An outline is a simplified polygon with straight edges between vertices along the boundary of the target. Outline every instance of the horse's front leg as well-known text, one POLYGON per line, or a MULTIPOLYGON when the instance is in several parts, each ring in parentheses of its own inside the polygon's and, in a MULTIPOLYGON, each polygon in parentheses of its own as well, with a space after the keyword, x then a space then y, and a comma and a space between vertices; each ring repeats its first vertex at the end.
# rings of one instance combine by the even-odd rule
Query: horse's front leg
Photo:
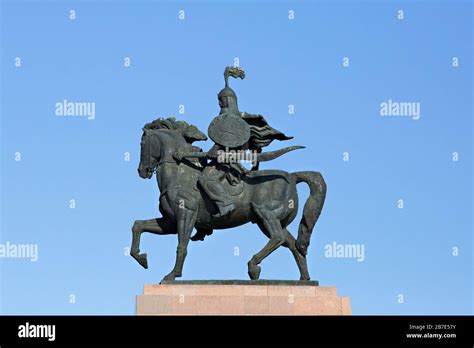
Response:
POLYGON ((140 237, 143 232, 148 232, 156 234, 164 235, 169 234, 177 234, 177 229, 175 224, 167 219, 162 217, 163 218, 159 218, 147 220, 136 220, 133 225, 132 230, 132 243, 130 251, 130 255, 142 266, 146 269, 148 268, 147 257, 147 253, 140 254, 140 237))
POLYGON ((171 272, 162 279, 165 280, 173 280, 177 277, 181 277, 185 258, 187 254, 187 248, 191 235, 193 229, 197 218, 197 210, 193 210, 188 208, 179 208, 176 214, 177 218, 178 248, 177 246, 176 259, 175 266, 171 272))

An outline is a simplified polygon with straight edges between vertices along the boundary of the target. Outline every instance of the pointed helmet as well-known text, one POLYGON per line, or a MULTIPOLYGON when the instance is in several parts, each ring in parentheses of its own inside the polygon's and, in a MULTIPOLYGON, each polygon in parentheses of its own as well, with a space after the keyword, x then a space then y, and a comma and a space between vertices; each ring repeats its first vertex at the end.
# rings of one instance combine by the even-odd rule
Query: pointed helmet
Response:
POLYGON ((245 72, 242 68, 238 67, 226 67, 224 72, 225 86, 218 94, 219 105, 221 109, 220 114, 226 113, 230 113, 239 114, 238 106, 237 101, 237 97, 235 93, 229 86, 228 79, 230 75, 235 78, 239 78, 244 79, 245 77, 245 72))

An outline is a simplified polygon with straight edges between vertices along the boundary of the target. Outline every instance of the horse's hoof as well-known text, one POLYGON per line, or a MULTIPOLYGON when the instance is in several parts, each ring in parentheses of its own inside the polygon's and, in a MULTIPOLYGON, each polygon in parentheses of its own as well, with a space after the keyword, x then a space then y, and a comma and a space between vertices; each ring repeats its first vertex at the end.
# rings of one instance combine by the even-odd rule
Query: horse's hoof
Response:
POLYGON ((198 233, 197 233, 189 239, 192 241, 203 241, 205 237, 205 235, 202 235, 198 233))
POLYGON ((145 253, 141 254, 131 253, 131 255, 143 268, 148 269, 147 256, 147 254, 145 253))
POLYGON ((258 280, 260 276, 261 268, 260 266, 253 264, 249 263, 248 266, 248 271, 249 277, 253 280, 258 280))
POLYGON ((170 281, 175 280, 175 276, 174 272, 172 272, 170 273, 163 278, 164 281, 170 281))

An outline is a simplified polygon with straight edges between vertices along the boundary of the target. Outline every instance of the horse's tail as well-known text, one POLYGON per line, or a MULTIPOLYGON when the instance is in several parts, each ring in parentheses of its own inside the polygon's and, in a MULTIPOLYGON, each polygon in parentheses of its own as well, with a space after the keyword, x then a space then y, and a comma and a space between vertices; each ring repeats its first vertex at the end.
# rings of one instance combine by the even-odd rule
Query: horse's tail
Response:
POLYGON ((326 194, 326 184, 320 172, 306 171, 304 172, 291 173, 295 178, 297 183, 305 182, 309 186, 310 192, 309 196, 304 205, 303 215, 299 225, 297 241, 296 242, 296 247, 301 254, 306 255, 308 247, 310 243, 310 239, 313 228, 319 217, 322 210, 326 194))

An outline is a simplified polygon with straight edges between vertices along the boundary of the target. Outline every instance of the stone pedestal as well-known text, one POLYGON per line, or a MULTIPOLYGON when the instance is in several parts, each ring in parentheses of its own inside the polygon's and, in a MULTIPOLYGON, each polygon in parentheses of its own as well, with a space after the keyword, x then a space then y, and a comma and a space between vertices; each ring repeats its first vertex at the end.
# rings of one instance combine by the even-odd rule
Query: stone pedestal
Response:
POLYGON ((136 315, 142 315, 351 315, 352 313, 349 297, 338 297, 336 287, 318 286, 316 282, 266 281, 175 281, 162 284, 144 285, 144 294, 136 297, 136 315))

